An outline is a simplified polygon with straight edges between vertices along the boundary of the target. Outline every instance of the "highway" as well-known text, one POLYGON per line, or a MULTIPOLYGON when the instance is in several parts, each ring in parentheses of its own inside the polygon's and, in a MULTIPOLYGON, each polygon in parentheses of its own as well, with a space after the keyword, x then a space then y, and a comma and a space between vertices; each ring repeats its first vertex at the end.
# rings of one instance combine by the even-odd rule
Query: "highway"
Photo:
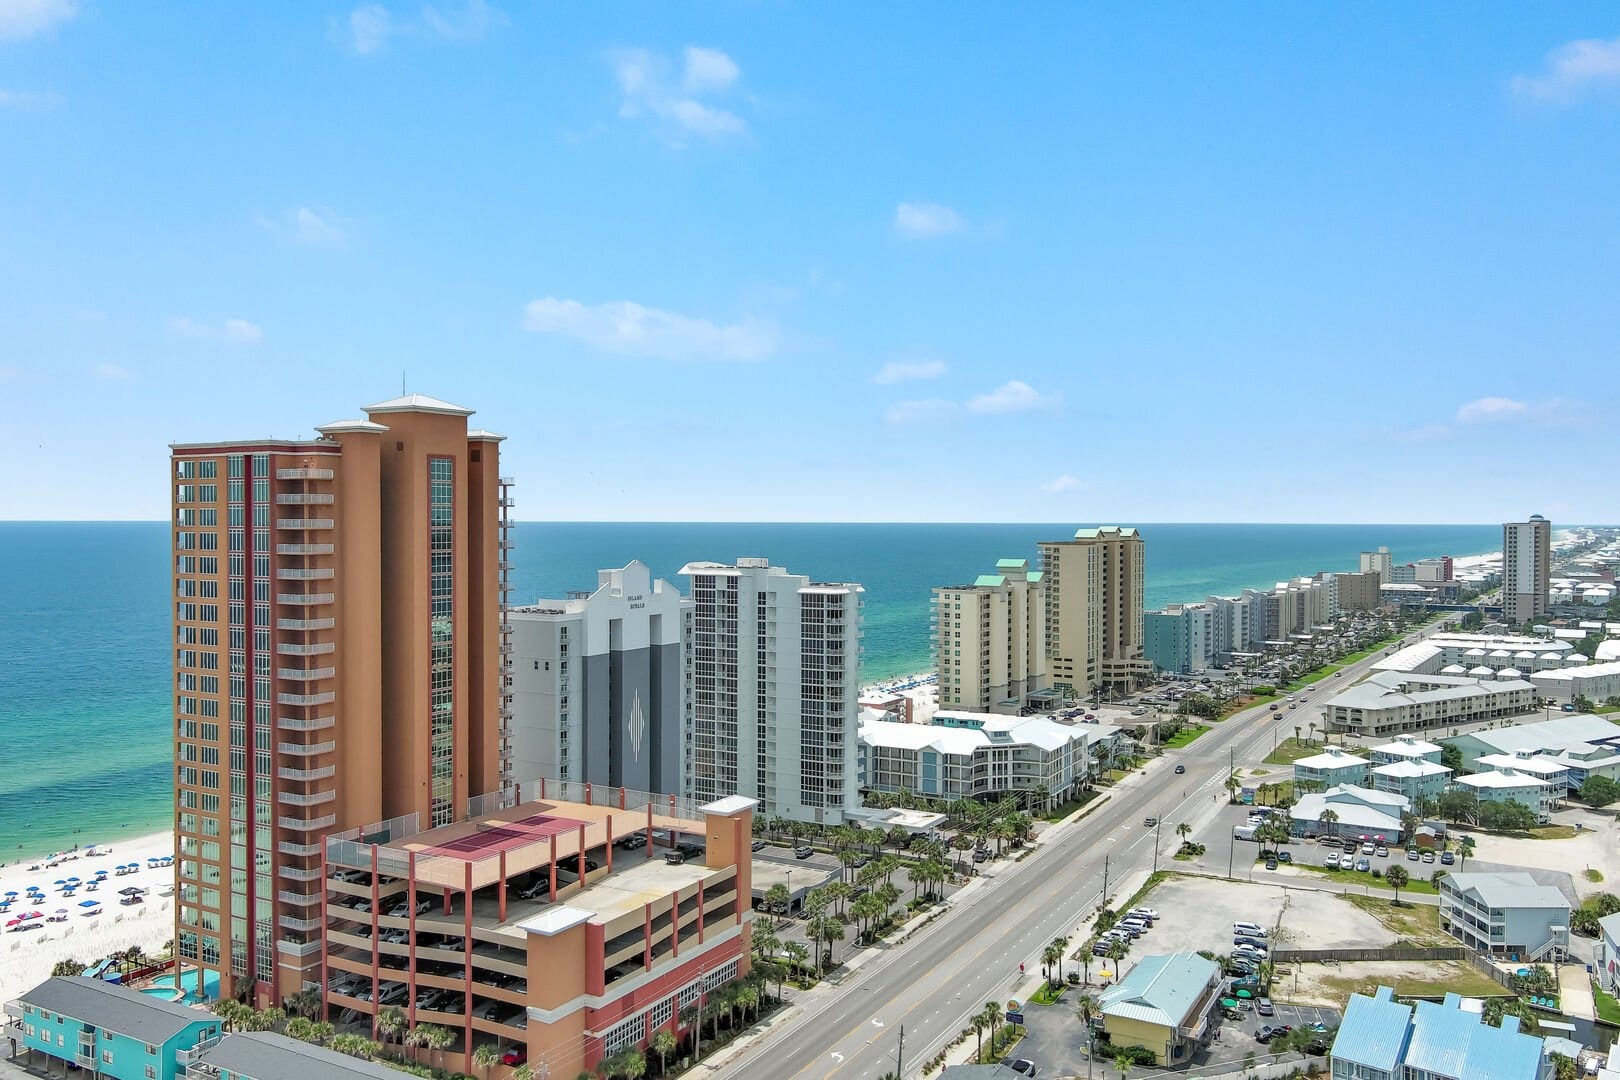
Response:
MULTIPOLYGON (((1169 827, 1184 820, 1199 828, 1225 801, 1224 783, 1233 756, 1239 769, 1262 758, 1279 724, 1290 731, 1300 714, 1257 707, 1225 720, 1184 750, 1169 752, 1141 773, 1110 789, 1108 801, 1081 821, 1058 829, 1021 862, 999 864, 992 887, 973 889, 940 918, 903 943, 870 959, 841 985, 838 996, 788 1020, 712 1073, 723 1080, 748 1077, 878 1079, 896 1068, 900 1029, 904 1026, 904 1077, 918 1076, 923 1065, 952 1041, 986 1002, 1020 995, 1019 963, 1038 973, 1040 952, 1054 938, 1068 933, 1079 945, 1100 900, 1105 855, 1111 892, 1118 898, 1120 883, 1153 867, 1155 830, 1143 827, 1144 816, 1155 815, 1169 827), (1184 776, 1172 774, 1176 763, 1187 767, 1184 776)), ((1334 683, 1344 686, 1364 674, 1381 653, 1350 665, 1334 683)), ((1177 842, 1165 827, 1161 863, 1166 865, 1177 842)), ((1427 627, 1408 638, 1409 642, 1432 631, 1427 627)))

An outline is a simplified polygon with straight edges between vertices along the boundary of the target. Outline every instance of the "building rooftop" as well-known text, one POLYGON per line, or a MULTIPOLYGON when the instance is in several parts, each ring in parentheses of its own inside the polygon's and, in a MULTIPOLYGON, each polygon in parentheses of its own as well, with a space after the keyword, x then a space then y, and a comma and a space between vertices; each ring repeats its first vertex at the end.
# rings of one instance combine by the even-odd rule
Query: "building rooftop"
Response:
POLYGON ((1515 790, 1531 788, 1540 788, 1548 786, 1548 781, 1539 776, 1510 769, 1501 769, 1491 771, 1459 776, 1454 782, 1470 788, 1496 790, 1515 790))
POLYGON ((1391 741, 1370 748, 1370 752, 1394 756, 1414 757, 1442 753, 1443 747, 1438 744, 1402 735, 1391 741))
POLYGON ((455 405, 436 398, 420 394, 409 394, 404 396, 380 402, 364 407, 364 411, 369 414, 417 412, 432 413, 466 417, 474 414, 474 410, 455 405))
POLYGON ((1323 753, 1298 759, 1294 763, 1295 767, 1319 770, 1328 770, 1370 765, 1368 760, 1336 748, 1331 748, 1323 753))
POLYGON ((1024 717, 943 709, 935 713, 932 722, 925 724, 900 722, 887 718, 893 715, 872 710, 863 714, 860 732, 861 740, 878 745, 913 750, 930 749, 957 756, 970 756, 977 750, 1008 743, 1025 743, 1049 752, 1075 741, 1094 742, 1100 738, 1097 725, 1064 724, 1042 716, 1024 717))
POLYGON ((1539 1076, 1543 1050, 1541 1040, 1517 1031, 1518 1017, 1505 1015, 1500 1028, 1484 1023, 1480 1014, 1460 1009, 1460 996, 1448 993, 1443 1004, 1418 1000, 1414 1010, 1412 1032, 1405 1056, 1406 1069, 1448 1076, 1465 1077, 1469 1080, 1532 1080, 1539 1076))
POLYGON ((1583 744, 1602 745, 1620 744, 1620 728, 1604 717, 1587 714, 1565 714, 1543 721, 1472 732, 1461 738, 1473 739, 1504 753, 1526 750, 1551 753, 1583 744))
POLYGON ((1350 1062, 1384 1074, 1394 1074, 1404 1055, 1409 1035, 1412 1012, 1411 1006, 1394 1002, 1391 987, 1379 987, 1371 997, 1359 993, 1351 995, 1331 1050, 1333 1060, 1350 1062))
POLYGON ((402 1074, 396 1069, 270 1032, 227 1033, 219 1042, 199 1053, 197 1060, 230 1072, 239 1080, 350 1080, 354 1078, 377 1078, 381 1080, 397 1080, 402 1074))
POLYGON ((1442 880, 1447 888, 1460 892, 1473 892, 1488 908, 1543 908, 1568 909, 1570 905, 1563 893, 1555 887, 1538 883, 1530 874, 1523 872, 1464 872, 1447 874, 1442 880))
POLYGON ((1478 763, 1499 770, 1514 770, 1542 777, 1559 776, 1569 771, 1570 766, 1552 757, 1538 754, 1527 755, 1522 753, 1506 754, 1499 754, 1479 756, 1478 763))
POLYGON ((1477 679, 1445 675, 1421 675, 1392 671, 1378 671, 1368 676, 1364 681, 1341 692, 1325 702, 1324 707, 1383 709, 1401 705, 1451 700, 1461 697, 1483 697, 1493 694, 1518 690, 1534 692, 1535 687, 1532 683, 1521 680, 1483 682, 1477 679))
POLYGON ((1124 978, 1101 993, 1100 1004, 1104 1014, 1169 1026, 1181 1026, 1221 969, 1213 962, 1191 951, 1171 954, 1143 957, 1124 978))
POLYGON ((1371 771, 1376 774, 1394 778, 1420 778, 1445 774, 1450 774, 1452 770, 1436 762, 1420 759, 1399 761, 1373 767, 1371 771))
POLYGON ((60 977, 52 976, 19 997, 23 1003, 112 1031, 149 1044, 163 1044, 196 1023, 217 1022, 217 1018, 210 1013, 171 1002, 114 984, 82 976, 60 977))

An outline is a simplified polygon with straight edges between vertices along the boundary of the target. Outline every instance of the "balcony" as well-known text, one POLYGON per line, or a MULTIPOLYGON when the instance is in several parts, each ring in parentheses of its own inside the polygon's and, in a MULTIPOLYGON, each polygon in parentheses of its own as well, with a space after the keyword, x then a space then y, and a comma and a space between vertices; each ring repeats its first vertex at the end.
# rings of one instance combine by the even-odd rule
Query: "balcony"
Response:
POLYGON ((297 958, 309 957, 319 953, 321 945, 319 939, 306 942, 296 942, 280 938, 277 942, 277 949, 279 953, 297 958))
POLYGON ((313 857, 318 856, 323 852, 324 845, 320 843, 310 844, 299 844, 289 841, 281 841, 278 845, 278 851, 283 854, 298 857, 313 857))
POLYGON ((330 752, 335 749, 335 741, 326 741, 322 742, 306 744, 292 743, 278 743, 278 752, 290 755, 308 757, 330 752))
POLYGON ((278 818, 278 824, 285 829, 304 831, 311 831, 329 828, 335 823, 335 813, 315 818, 305 819, 283 816, 278 818))
POLYGON ((287 767, 280 767, 277 774, 279 778, 289 780, 307 782, 329 778, 335 774, 335 766, 330 765, 313 769, 302 769, 287 767))
POLYGON ((278 717, 278 728, 289 731, 315 731, 330 728, 335 725, 335 716, 323 716, 322 717, 304 718, 278 717))
POLYGON ((334 474, 332 469, 299 467, 300 468, 278 468, 275 477, 279 480, 331 480, 334 474))
POLYGON ((330 530, 334 525, 333 519, 327 518, 290 518, 288 519, 277 519, 276 526, 280 530, 295 531, 330 530))
POLYGON ((296 492, 292 493, 278 493, 275 498, 277 505, 290 506, 331 505, 334 501, 334 495, 330 493, 296 492))
POLYGON ((320 904, 323 898, 320 894, 308 894, 282 890, 277 893, 280 902, 298 906, 307 907, 320 904))
POLYGON ((334 544, 277 544, 275 549, 277 554, 289 556, 304 556, 329 555, 334 552, 334 544))
POLYGON ((299 867, 289 864, 283 864, 278 869, 278 874, 290 880, 306 882, 320 880, 323 872, 318 868, 307 868, 299 867))
POLYGON ((279 917, 279 925, 285 929, 301 932, 311 933, 319 931, 324 926, 321 919, 302 919, 288 914, 284 914, 279 917))
POLYGON ((320 642, 305 644, 278 642, 276 650, 279 655, 294 656, 308 656, 329 654, 335 651, 335 642, 320 642))
POLYGON ((331 593, 287 593, 277 594, 276 601, 282 605, 304 606, 322 605, 332 603, 335 595, 331 593))
POLYGON ((335 570, 331 568, 278 568, 277 573, 278 580, 290 581, 329 580, 335 577, 335 570))
POLYGON ((297 631, 309 631, 329 629, 335 625, 335 620, 331 618, 311 619, 287 619, 283 618, 277 620, 277 628, 282 630, 297 631))
POLYGON ((280 704, 286 705, 307 707, 327 704, 332 702, 335 698, 335 692, 327 692, 318 694, 303 695, 299 694, 281 693, 277 695, 277 699, 280 704))
POLYGON ((335 801, 336 793, 332 789, 306 794, 287 791, 278 791, 277 798, 278 802, 284 805, 297 806, 317 806, 335 801))
POLYGON ((331 667, 324 667, 320 668, 277 668, 277 677, 288 681, 311 682, 331 678, 335 675, 335 669, 331 667))

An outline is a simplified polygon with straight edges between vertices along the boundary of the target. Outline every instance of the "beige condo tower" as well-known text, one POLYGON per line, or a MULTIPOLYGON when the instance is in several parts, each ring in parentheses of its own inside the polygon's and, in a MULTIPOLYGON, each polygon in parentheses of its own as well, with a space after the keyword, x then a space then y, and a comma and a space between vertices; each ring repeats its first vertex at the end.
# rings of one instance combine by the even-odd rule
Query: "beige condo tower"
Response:
POLYGON ((1027 559, 999 559, 994 573, 978 576, 972 585, 935 587, 933 598, 933 630, 939 682, 940 708, 1015 714, 1048 685, 1046 628, 1048 616, 1043 572, 1030 569, 1027 559))
POLYGON ((1149 673, 1151 666, 1144 656, 1144 590, 1145 544, 1135 528, 1104 526, 1077 530, 1072 540, 1041 542, 1040 547, 1047 596, 1049 677, 1053 686, 1084 694, 1100 688, 1128 689, 1149 673))

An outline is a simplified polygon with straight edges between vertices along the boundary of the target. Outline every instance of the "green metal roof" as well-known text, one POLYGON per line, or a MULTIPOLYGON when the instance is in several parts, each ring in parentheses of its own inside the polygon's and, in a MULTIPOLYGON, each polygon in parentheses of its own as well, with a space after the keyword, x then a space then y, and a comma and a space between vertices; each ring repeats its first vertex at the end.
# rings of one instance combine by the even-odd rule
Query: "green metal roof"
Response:
POLYGON ((1005 576, 998 574, 979 575, 975 581, 975 587, 998 587, 1003 585, 1007 582, 1005 576))

